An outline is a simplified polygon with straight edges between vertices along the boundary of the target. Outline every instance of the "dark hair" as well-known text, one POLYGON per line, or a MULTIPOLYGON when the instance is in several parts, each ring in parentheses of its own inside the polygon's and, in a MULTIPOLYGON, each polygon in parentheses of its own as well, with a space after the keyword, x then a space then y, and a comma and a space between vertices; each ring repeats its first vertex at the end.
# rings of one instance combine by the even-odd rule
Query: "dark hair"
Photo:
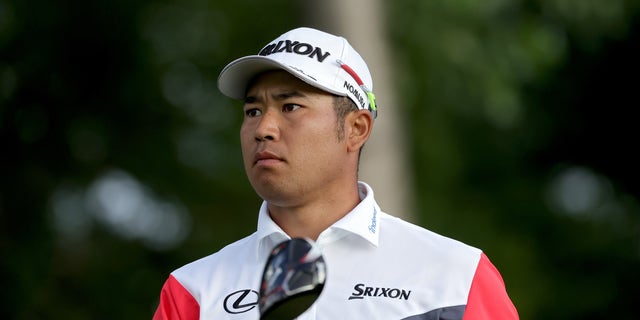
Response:
POLYGON ((333 104, 334 109, 336 113, 337 119, 337 136, 340 141, 344 138, 344 120, 347 114, 351 112, 357 111, 358 109, 356 105, 352 100, 345 96, 340 96, 334 95, 333 104))

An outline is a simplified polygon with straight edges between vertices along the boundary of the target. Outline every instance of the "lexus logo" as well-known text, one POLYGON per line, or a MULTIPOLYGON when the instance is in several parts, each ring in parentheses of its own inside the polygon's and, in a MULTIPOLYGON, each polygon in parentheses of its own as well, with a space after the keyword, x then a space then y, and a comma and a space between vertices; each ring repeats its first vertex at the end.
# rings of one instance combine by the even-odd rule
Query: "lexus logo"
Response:
POLYGON ((257 306, 258 302, 258 298, 259 296, 257 291, 248 289, 244 289, 232 293, 225 297, 224 302, 224 307, 225 311, 231 314, 237 314, 246 312, 251 310, 257 306))

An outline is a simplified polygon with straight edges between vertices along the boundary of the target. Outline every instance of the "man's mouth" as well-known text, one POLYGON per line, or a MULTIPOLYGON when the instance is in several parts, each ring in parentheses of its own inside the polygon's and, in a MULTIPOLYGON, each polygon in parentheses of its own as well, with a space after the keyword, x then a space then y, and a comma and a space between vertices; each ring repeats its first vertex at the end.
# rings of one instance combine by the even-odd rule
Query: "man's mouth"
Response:
POLYGON ((284 160, 275 154, 269 151, 259 151, 261 152, 257 152, 254 156, 254 165, 263 163, 266 164, 271 162, 282 161, 284 160))

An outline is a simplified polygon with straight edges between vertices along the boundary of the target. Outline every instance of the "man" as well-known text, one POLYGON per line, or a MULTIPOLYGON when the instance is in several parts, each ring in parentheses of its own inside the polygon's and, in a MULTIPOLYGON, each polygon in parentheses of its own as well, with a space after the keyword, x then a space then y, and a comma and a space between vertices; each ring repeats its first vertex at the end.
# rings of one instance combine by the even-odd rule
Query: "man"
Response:
POLYGON ((173 272, 163 287, 155 319, 258 319, 257 301, 261 275, 270 250, 281 241, 294 237, 306 237, 314 240, 321 249, 327 266, 327 281, 318 301, 298 319, 517 319, 518 315, 507 294, 499 273, 480 250, 421 228, 384 213, 375 201, 372 189, 357 177, 360 151, 370 135, 377 112, 370 73, 365 62, 345 39, 310 28, 299 28, 287 32, 263 48, 258 55, 237 59, 222 69, 217 86, 226 96, 244 100, 244 119, 240 131, 242 151, 246 173, 253 188, 264 201, 259 211, 257 231, 209 256, 189 264, 173 272))

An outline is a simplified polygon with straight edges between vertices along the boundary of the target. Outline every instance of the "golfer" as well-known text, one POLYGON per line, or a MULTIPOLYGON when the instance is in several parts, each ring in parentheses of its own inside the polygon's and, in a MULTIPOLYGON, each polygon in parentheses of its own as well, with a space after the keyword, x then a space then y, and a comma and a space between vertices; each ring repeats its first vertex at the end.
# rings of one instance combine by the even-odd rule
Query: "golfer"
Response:
POLYGON ((327 278, 323 292, 316 301, 299 319, 518 319, 517 312, 508 296, 501 275, 481 250, 409 223, 384 212, 376 202, 372 188, 358 179, 360 152, 370 136, 378 110, 375 100, 371 75, 364 60, 344 38, 309 28, 298 28, 285 33, 262 48, 257 54, 240 58, 227 65, 218 76, 218 88, 224 95, 243 101, 244 118, 240 130, 242 154, 247 177, 257 194, 264 200, 258 212, 257 231, 204 258, 188 264, 172 272, 163 286, 154 319, 259 319, 258 294, 262 272, 271 249, 286 239, 304 237, 314 240, 322 252, 327 268, 327 278))

